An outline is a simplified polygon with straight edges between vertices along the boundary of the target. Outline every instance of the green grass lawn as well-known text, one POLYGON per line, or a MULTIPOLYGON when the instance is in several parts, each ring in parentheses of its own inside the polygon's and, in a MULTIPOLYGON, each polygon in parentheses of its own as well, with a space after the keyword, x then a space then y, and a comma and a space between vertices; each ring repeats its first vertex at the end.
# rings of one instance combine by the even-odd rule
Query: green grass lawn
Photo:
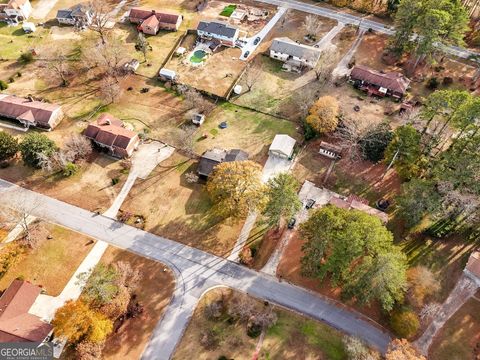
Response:
POLYGON ((41 27, 37 27, 37 32, 30 34, 25 34, 21 25, 17 26, 8 26, 4 23, 0 21, 0 43, 1 45, 0 58, 11 60, 16 60, 24 52, 29 51, 42 44, 50 31, 41 27))
POLYGON ((230 4, 224 8, 220 14, 221 16, 230 17, 236 9, 237 6, 232 4, 230 4))

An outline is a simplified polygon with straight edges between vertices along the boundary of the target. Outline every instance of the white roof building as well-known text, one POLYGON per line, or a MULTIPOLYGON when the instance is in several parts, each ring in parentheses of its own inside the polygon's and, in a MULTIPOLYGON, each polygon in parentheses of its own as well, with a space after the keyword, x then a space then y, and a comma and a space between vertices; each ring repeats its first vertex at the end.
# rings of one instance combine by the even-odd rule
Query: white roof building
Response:
POLYGON ((291 158, 293 154, 295 145, 296 144, 296 140, 289 136, 285 134, 279 134, 275 136, 275 137, 269 149, 269 154, 281 157, 287 158, 291 158))

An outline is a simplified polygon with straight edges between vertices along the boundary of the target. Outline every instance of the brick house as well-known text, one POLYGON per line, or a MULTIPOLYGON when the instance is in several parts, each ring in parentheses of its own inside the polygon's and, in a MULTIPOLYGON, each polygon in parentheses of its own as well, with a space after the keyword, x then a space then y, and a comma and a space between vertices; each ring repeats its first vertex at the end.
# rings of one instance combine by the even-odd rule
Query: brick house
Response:
POLYGON ((156 35, 159 30, 176 31, 178 30, 183 20, 183 16, 181 15, 158 12, 154 10, 148 10, 137 8, 131 8, 129 15, 129 20, 131 23, 138 24, 137 29, 141 32, 151 35, 156 35))

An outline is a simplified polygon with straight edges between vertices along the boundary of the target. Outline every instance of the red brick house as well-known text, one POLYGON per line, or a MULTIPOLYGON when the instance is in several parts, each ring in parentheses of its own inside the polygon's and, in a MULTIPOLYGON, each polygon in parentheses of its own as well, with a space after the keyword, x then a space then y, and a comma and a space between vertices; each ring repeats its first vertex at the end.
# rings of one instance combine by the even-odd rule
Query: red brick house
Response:
POLYGON ((131 156, 140 143, 140 138, 136 132, 126 129, 123 122, 109 114, 102 114, 95 123, 90 123, 84 133, 85 136, 93 141, 96 145, 105 150, 112 156, 120 158, 126 158, 131 156))
POLYGON ((36 316, 28 313, 42 289, 28 282, 16 279, 11 284, 4 292, 0 298, 0 342, 42 342, 49 336, 52 331, 53 327, 36 316))
POLYGON ((176 31, 178 30, 183 20, 183 16, 181 15, 158 12, 154 10, 147 10, 139 8, 131 8, 129 15, 129 20, 131 23, 138 24, 137 29, 141 32, 151 35, 156 35, 159 30, 176 31))

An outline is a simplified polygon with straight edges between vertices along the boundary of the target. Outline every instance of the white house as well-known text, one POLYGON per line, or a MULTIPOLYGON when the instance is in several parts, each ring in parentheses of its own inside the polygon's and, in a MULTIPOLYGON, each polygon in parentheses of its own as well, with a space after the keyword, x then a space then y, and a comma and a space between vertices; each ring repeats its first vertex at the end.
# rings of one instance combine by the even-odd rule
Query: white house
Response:
POLYGON ((32 7, 29 0, 11 0, 6 4, 0 4, 0 21, 5 21, 11 23, 17 24, 21 21, 27 20, 30 16, 32 12, 32 7))
POLYGON ((291 159, 293 156, 296 140, 289 136, 284 134, 279 134, 275 136, 275 137, 269 149, 269 155, 271 155, 289 159, 291 159))
POLYGON ((270 57, 284 62, 283 70, 296 71, 298 72, 305 68, 313 68, 317 65, 322 51, 314 47, 297 43, 286 37, 274 39, 270 47, 270 57))
POLYGON ((93 12, 90 7, 84 4, 78 4, 68 9, 64 9, 58 10, 56 17, 57 21, 61 24, 82 27, 90 25, 93 19, 93 12))
POLYGON ((217 40, 220 44, 231 47, 234 47, 239 36, 239 29, 233 27, 228 24, 222 22, 218 22, 212 21, 213 22, 200 21, 197 28, 197 32, 198 36, 204 39, 209 40, 217 40))

